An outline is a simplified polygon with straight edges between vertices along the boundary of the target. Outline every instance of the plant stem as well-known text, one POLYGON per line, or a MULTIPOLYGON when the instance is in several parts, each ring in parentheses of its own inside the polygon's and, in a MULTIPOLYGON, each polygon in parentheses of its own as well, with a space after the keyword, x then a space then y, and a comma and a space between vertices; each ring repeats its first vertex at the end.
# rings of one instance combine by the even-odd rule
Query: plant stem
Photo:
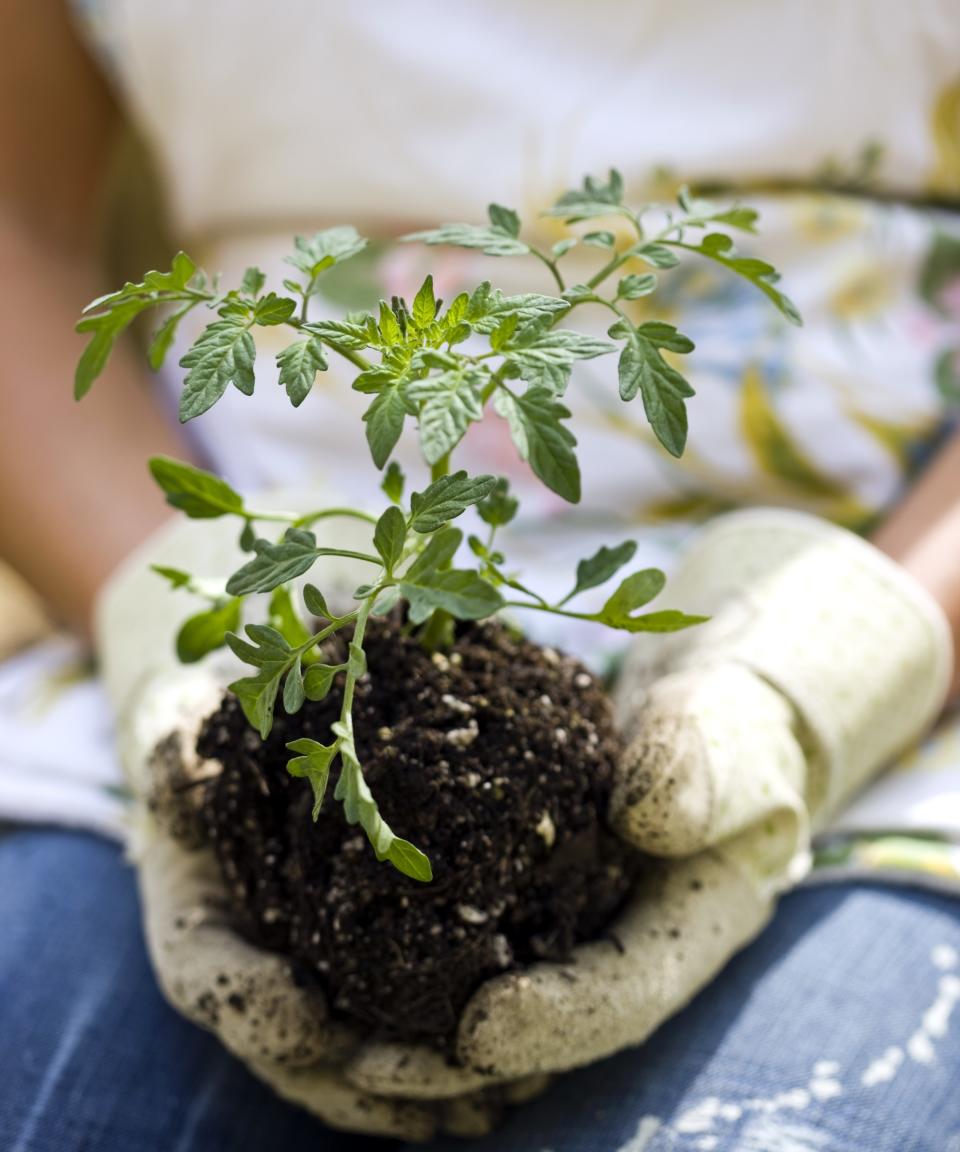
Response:
POLYGON ((531 246, 530 250, 531 254, 541 261, 550 271, 561 293, 565 291, 566 287, 565 283, 557 265, 556 261, 547 256, 545 253, 531 246))

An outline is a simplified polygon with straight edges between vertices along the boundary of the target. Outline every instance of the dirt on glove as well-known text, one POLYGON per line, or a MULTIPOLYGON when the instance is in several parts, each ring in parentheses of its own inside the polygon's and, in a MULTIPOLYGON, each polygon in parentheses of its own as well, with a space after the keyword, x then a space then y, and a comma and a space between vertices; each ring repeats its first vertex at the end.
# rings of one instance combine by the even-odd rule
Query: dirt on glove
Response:
MULTIPOLYGON (((197 750, 224 768, 206 787, 202 813, 229 890, 239 929, 255 942, 291 955, 297 980, 320 983, 336 1016, 360 1022, 377 1034, 449 1047, 463 1006, 483 980, 538 959, 564 960, 575 943, 601 934, 631 886, 643 862, 606 829, 605 817, 619 745, 606 692, 579 662, 518 637, 499 624, 463 625, 452 650, 430 654, 395 621, 372 621, 364 640, 371 671, 357 686, 354 709, 357 749, 369 785, 394 833, 413 842, 430 857, 435 879, 423 885, 378 862, 361 829, 348 824, 333 794, 338 770, 333 771, 318 822, 311 821, 311 785, 288 774, 286 741, 306 736, 327 744, 341 704, 339 684, 323 702, 309 702, 292 718, 278 710, 271 736, 262 743, 230 695, 204 725, 197 750)), ((328 644, 325 660, 344 660, 347 633, 328 644)))

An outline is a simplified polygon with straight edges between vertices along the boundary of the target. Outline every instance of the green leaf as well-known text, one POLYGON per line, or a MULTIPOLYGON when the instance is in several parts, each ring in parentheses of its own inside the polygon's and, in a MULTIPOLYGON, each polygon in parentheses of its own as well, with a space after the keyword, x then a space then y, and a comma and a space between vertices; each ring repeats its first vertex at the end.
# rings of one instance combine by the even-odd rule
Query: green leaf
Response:
POLYGON ((295 300, 287 297, 281 297, 271 292, 256 302, 253 317, 256 324, 264 326, 275 326, 286 322, 295 313, 297 305, 295 300))
POLYGON ((519 501, 509 494, 509 481, 502 477, 497 479, 496 483, 490 494, 483 500, 478 503, 477 510, 482 520, 492 527, 501 527, 511 522, 516 515, 519 505, 519 501))
MULTIPOLYGON (((341 740, 340 749, 343 767, 335 791, 335 797, 343 802, 345 816, 350 824, 361 824, 379 860, 388 860, 400 871, 416 880, 427 881, 433 877, 428 859, 406 841, 397 837, 383 818, 364 778, 360 765, 352 748, 352 737, 349 742, 341 740)), ((336 724, 333 730, 342 736, 342 725, 336 724)))
POLYGON ((650 321, 637 326, 636 331, 643 339, 647 340, 656 347, 678 353, 688 353, 694 350, 694 342, 670 324, 658 321, 650 321))
POLYGON ((518 214, 513 210, 491 202, 488 208, 488 216, 493 226, 507 233, 515 238, 519 235, 521 224, 518 214))
POLYGON ((230 514, 242 515, 244 511, 243 499, 227 482, 214 474, 166 456, 156 456, 149 459, 149 469, 155 481, 165 493, 168 504, 182 511, 190 518, 215 518, 230 514))
POLYGON ((241 290, 244 294, 254 298, 258 297, 266 282, 266 276, 257 266, 251 266, 246 269, 243 276, 241 286, 241 290))
POLYGON ((350 350, 361 350, 379 342, 379 335, 372 317, 368 317, 368 322, 364 324, 349 321, 319 320, 303 325, 302 330, 318 336, 333 345, 350 350))
POLYGON ((460 529, 448 525, 436 531, 429 539, 425 548, 410 566, 404 578, 416 583, 421 577, 438 569, 448 568, 461 544, 463 535, 460 529))
POLYGON ((646 242, 635 246, 630 252, 651 266, 660 269, 667 269, 675 267, 680 261, 678 256, 662 243, 654 242, 646 242))
POLYGON ((617 297, 630 300, 634 300, 650 294, 655 291, 657 284, 657 277, 653 274, 636 275, 632 274, 622 278, 618 284, 617 297))
POLYGON ((329 665, 316 663, 307 667, 304 676, 304 687, 306 697, 312 701, 319 701, 325 699, 332 687, 335 678, 338 673, 345 670, 346 665, 329 665))
POLYGON ((506 340, 502 350, 522 378, 532 384, 548 388, 557 393, 563 393, 573 362, 597 357, 614 351, 616 347, 607 341, 565 329, 550 329, 543 320, 531 322, 519 329, 506 340))
POLYGON ((496 588, 472 570, 447 569, 405 574, 400 583, 400 591, 409 604, 409 618, 413 624, 423 623, 435 610, 441 609, 460 620, 472 620, 485 618, 495 613, 502 605, 502 599, 496 588))
POLYGON ((256 352, 253 338, 249 330, 249 321, 240 319, 222 319, 208 326, 180 361, 180 366, 188 369, 180 402, 180 420, 185 423, 210 409, 221 398, 230 382, 247 396, 253 393, 255 381, 254 366, 256 352))
POLYGON ((366 655, 362 647, 355 642, 351 642, 348 647, 348 655, 347 670, 348 676, 354 679, 359 679, 366 673, 367 667, 367 662, 366 655))
POLYGON ((411 509, 410 526, 419 533, 431 533, 458 516, 467 508, 485 498, 492 490, 496 482, 495 477, 488 475, 470 477, 462 470, 436 480, 422 493, 413 493, 411 499, 411 509))
POLYGON ((543 317, 550 317, 569 310, 569 303, 561 298, 535 293, 528 293, 507 297, 498 289, 492 289, 489 281, 485 281, 475 289, 469 298, 463 318, 477 331, 486 334, 493 332, 507 316, 516 316, 520 324, 543 317))
POLYGON ((174 341, 179 324, 183 317, 196 306, 196 302, 190 302, 170 314, 167 318, 155 332, 147 351, 148 364, 153 371, 157 371, 161 368, 174 341))
POLYGON ((496 224, 478 226, 460 223, 443 224, 440 228, 410 234, 402 237, 403 241, 419 241, 431 245, 448 245, 474 249, 481 249, 485 254, 493 256, 511 256, 524 255, 529 252, 529 247, 518 239, 509 229, 496 224))
POLYGON ((371 608, 371 613, 377 616, 381 616, 389 614, 400 600, 400 592, 399 587, 395 585, 391 585, 383 590, 377 597, 371 608))
POLYGON ((399 504, 402 499, 405 481, 404 475, 400 467, 395 461, 390 461, 380 487, 387 497, 395 503, 399 504))
POLYGON ((394 837, 387 852, 386 858, 397 870, 415 880, 422 882, 430 882, 433 878, 432 868, 428 857, 408 841, 399 837, 394 837))
POLYGON ((251 552, 255 550, 256 536, 253 521, 247 520, 244 524, 239 540, 239 546, 243 552, 251 552))
POLYGON ((580 472, 574 449, 576 438, 562 422, 571 415, 569 410, 556 400, 549 388, 531 387, 525 394, 518 396, 500 388, 494 402, 497 412, 508 420, 512 438, 521 458, 528 461, 535 474, 553 491, 571 503, 579 502, 581 493, 580 472))
POLYGON ((297 713, 303 705, 305 698, 305 691, 302 667, 302 659, 299 655, 294 661, 286 677, 283 694, 283 700, 284 710, 291 715, 297 713))
POLYGON ((373 460, 377 468, 383 468, 393 451, 400 437, 407 412, 406 404, 399 386, 394 385, 386 388, 377 395, 362 417, 366 427, 366 436, 373 460))
POLYGON ((625 617, 614 620, 597 617, 605 624, 630 633, 648 632, 659 633, 666 633, 678 631, 706 622, 710 617, 689 615, 677 610, 663 610, 651 613, 625 617))
POLYGON ((306 584, 303 590, 304 603, 308 611, 318 618, 332 620, 336 618, 329 608, 325 599, 317 587, 311 584, 306 584))
POLYGON ((400 559, 405 545, 407 529, 406 519, 400 508, 394 504, 386 509, 377 522, 374 534, 374 546, 381 557, 388 574, 392 574, 393 569, 400 559))
POLYGON ((599 179, 589 176, 585 178, 582 187, 565 192, 544 215, 564 218, 570 223, 585 219, 614 214, 622 207, 624 190, 622 178, 617 170, 611 169, 606 183, 602 183, 599 179))
POLYGON ((194 578, 186 571, 171 567, 159 565, 151 565, 151 570, 168 580, 174 589, 190 586, 194 578))
POLYGON ((682 375, 665 362, 654 343, 637 333, 632 333, 628 339, 620 355, 618 368, 620 394, 623 400, 630 401, 640 392, 642 398, 646 417, 659 441, 672 456, 680 457, 685 447, 688 425, 685 399, 694 395, 694 391, 682 375))
POLYGON ((294 407, 298 407, 310 392, 318 372, 327 370, 328 365, 323 353, 323 346, 319 337, 313 336, 306 339, 294 342, 276 356, 279 369, 278 383, 284 387, 294 407))
POLYGON ((730 236, 723 233, 707 233, 697 245, 678 241, 667 241, 671 246, 700 254, 720 264, 752 284, 771 300, 780 313, 793 325, 802 326, 802 320, 796 307, 791 300, 775 286, 781 278, 772 265, 759 259, 739 255, 730 236))
POLYGON ((632 559, 636 551, 637 545, 635 541, 626 541, 613 548, 602 546, 593 556, 578 562, 575 587, 560 603, 565 603, 582 592, 603 584, 632 559))
POLYGON ((384 343, 391 345, 404 343, 403 333, 396 315, 392 309, 385 301, 381 301, 379 308, 379 331, 384 343))
POLYGON ((78 400, 85 396, 105 367, 117 338, 141 312, 151 303, 135 300, 115 305, 107 312, 86 316, 76 324, 76 332, 93 334, 80 357, 75 372, 74 397, 78 400))
POLYGON ((292 648, 303 644, 310 638, 311 634, 300 617, 294 605, 290 590, 287 586, 281 585, 273 591, 268 608, 268 617, 269 625, 280 633, 292 648))
POLYGON ((314 822, 318 819, 329 779, 330 769, 339 749, 339 740, 325 746, 309 738, 301 738, 287 743, 287 749, 299 754, 287 762, 287 770, 292 776, 306 778, 310 781, 314 797, 312 816, 314 822))
POLYGON ((615 235, 609 231, 597 231, 588 233, 582 237, 582 243, 591 246, 610 250, 614 248, 616 241, 615 235))
POLYGON ((448 454, 461 440, 471 423, 482 420, 483 407, 480 395, 480 384, 485 378, 480 372, 469 369, 465 371, 450 371, 437 374, 410 383, 405 390, 407 399, 413 402, 422 404, 418 418, 421 446, 426 461, 432 465, 448 454))
POLYGON ((415 297, 413 303, 412 317, 416 327, 421 330, 426 329, 436 319, 437 305, 434 290, 432 275, 428 275, 415 297))
POLYGON ((620 622, 629 617, 632 612, 650 602, 662 591, 666 581, 665 575, 659 569, 651 568, 636 572, 625 578, 615 591, 608 599, 598 614, 601 619, 616 626, 620 622))
POLYGON ((284 259, 312 279, 316 277, 323 271, 354 256, 365 248, 368 242, 351 226, 339 226, 318 232, 310 237, 297 236, 294 241, 295 253, 284 259))
POLYGON ((255 546, 255 557, 231 575, 227 583, 227 593, 240 596, 258 592, 268 592, 308 571, 318 556, 315 534, 302 529, 289 528, 279 542, 274 544, 264 539, 257 539, 255 546))
POLYGON ((257 668, 256 676, 240 678, 229 686, 236 696, 247 719, 260 733, 262 739, 266 739, 273 725, 274 709, 281 679, 293 662, 294 656, 284 637, 274 629, 263 625, 247 625, 246 634, 255 644, 248 643, 231 632, 226 635, 227 644, 239 658, 257 668))
MULTIPOLYGON (((141 283, 127 283, 120 290, 97 298, 84 309, 84 315, 75 327, 78 332, 93 334, 78 362, 75 374, 75 398, 79 400, 86 394, 105 367, 117 338, 142 311, 167 301, 180 299, 196 271, 196 266, 185 253, 179 252, 174 258, 169 272, 148 271, 141 283)), ((152 365, 158 365, 169 346, 179 317, 203 297, 198 297, 162 326, 151 346, 149 357, 152 365)))
POLYGON ((177 633, 176 642, 176 650, 178 658, 182 663, 193 663, 201 659, 210 652, 222 647, 226 644, 226 634, 239 627, 241 614, 241 599, 232 597, 223 604, 192 616, 186 620, 177 633))

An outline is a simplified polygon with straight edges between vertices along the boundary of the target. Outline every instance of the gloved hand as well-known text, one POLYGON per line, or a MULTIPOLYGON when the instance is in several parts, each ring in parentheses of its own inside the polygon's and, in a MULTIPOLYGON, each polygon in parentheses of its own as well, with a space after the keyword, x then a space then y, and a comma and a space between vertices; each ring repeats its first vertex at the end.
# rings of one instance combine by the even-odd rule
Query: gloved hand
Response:
MULTIPOLYGON (((569 965, 543 964, 490 981, 479 989, 460 1020, 457 1067, 419 1045, 371 1042, 327 1019, 319 996, 294 986, 283 959, 244 943, 227 925, 224 888, 211 853, 192 840, 187 783, 215 767, 196 762, 196 725, 216 704, 221 683, 208 672, 173 670, 165 660, 175 620, 140 575, 147 557, 134 556, 104 595, 99 628, 107 681, 119 709, 127 763, 143 827, 136 839, 148 940, 161 985, 179 1009, 214 1031, 263 1078, 334 1126, 422 1139, 438 1128, 466 1133, 488 1129, 501 1103, 539 1090, 548 1072, 584 1064, 641 1040, 704 985, 767 921, 776 893, 802 870, 808 839, 807 800, 818 814, 917 733, 937 712, 949 672, 949 643, 944 623, 920 591, 867 546, 818 522, 766 513, 774 520, 733 517, 707 531, 669 590, 672 606, 715 613, 713 624, 671 639, 644 637, 627 662, 617 701, 622 725, 634 735, 614 797, 614 823, 627 840, 664 859, 640 886, 607 939, 580 947, 569 965), (869 706, 851 689, 854 705, 831 711, 834 694, 851 685, 833 672, 859 668, 870 662, 869 706), (145 594, 154 642, 139 640, 145 594), (867 732, 872 739, 870 756, 861 755, 867 732), (902 693, 907 707, 889 709, 902 693), (765 663, 755 653, 782 657, 765 663)), ((213 541, 212 525, 187 523, 169 531, 148 549, 155 561, 176 565, 184 548, 195 570, 230 571, 238 558, 213 541)))

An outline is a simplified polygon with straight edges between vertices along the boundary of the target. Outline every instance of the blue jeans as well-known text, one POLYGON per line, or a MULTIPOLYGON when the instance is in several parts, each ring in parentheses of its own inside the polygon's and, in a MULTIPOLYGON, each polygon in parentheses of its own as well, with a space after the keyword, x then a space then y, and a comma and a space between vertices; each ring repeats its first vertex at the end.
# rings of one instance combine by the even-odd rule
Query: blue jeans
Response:
MULTIPOLYGON (((482 1152, 960 1152, 960 903, 934 893, 852 885, 804 889, 786 897, 770 930, 732 962, 711 988, 642 1047, 560 1079, 545 1096, 514 1111, 495 1135, 472 1146, 482 1152)), ((82 833, 20 830, 0 835, 0 1151, 20 1152, 386 1152, 387 1142, 335 1133, 272 1096, 210 1037, 179 1018, 157 992, 143 949, 133 877, 114 846, 82 833)), ((468 1145, 451 1139, 431 1147, 464 1151, 468 1145)))

